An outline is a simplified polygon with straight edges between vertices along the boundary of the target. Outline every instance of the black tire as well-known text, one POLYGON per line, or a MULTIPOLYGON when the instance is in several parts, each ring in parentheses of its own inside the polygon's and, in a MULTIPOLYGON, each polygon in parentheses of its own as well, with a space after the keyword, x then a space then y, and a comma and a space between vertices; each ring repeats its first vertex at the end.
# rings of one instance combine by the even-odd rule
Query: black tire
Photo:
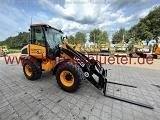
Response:
POLYGON ((157 59, 159 57, 155 54, 153 54, 153 59, 157 59))
POLYGON ((82 69, 76 64, 74 64, 70 62, 65 62, 61 68, 61 66, 57 69, 56 73, 56 77, 58 85, 62 88, 60 89, 62 89, 67 92, 72 93, 76 91, 81 87, 82 83, 83 80, 84 82, 85 77, 84 79, 84 75, 82 69), (65 78, 64 77, 62 74, 63 72, 67 71, 72 74, 70 75, 72 76, 71 79, 74 78, 73 79, 74 79, 73 82, 72 81, 72 79, 71 82, 73 83, 71 83, 72 84, 67 86, 67 83, 65 86, 64 81, 65 80, 60 79, 63 78, 65 79, 66 83, 67 82, 69 81, 66 77, 67 75, 65 77, 65 78))
POLYGON ((32 63, 30 63, 30 62, 26 60, 23 64, 23 71, 25 75, 28 80, 33 80, 31 81, 39 79, 41 77, 42 73, 43 72, 38 70, 36 65, 32 63), (30 67, 30 75, 28 74, 27 73, 26 69, 28 69, 25 67, 30 67))

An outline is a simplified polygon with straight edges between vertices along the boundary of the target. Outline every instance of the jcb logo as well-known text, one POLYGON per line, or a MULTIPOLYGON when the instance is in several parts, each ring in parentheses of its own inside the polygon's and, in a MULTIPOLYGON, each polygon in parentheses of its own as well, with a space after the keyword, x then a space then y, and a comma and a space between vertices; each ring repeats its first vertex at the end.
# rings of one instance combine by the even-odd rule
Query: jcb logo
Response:
POLYGON ((86 65, 77 57, 74 57, 74 60, 83 67, 86 65))

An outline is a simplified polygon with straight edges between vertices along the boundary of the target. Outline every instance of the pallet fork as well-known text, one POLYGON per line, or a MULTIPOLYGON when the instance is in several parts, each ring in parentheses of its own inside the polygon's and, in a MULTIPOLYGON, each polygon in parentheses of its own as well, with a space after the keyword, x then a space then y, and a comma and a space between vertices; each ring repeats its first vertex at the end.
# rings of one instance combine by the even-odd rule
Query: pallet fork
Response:
POLYGON ((134 88, 138 88, 135 86, 134 86, 126 84, 116 82, 108 81, 107 78, 107 74, 108 70, 105 70, 105 77, 103 77, 104 81, 104 85, 102 89, 103 89, 103 93, 105 97, 111 98, 117 100, 125 102, 136 105, 147 108, 152 109, 153 109, 155 108, 150 105, 142 103, 128 99, 116 96, 112 95, 107 93, 106 88, 107 90, 107 84, 113 84, 125 86, 134 88))
MULTIPOLYGON (((155 109, 150 105, 138 102, 124 98, 119 97, 117 96, 111 95, 106 93, 107 84, 113 84, 125 86, 129 87, 138 88, 135 86, 129 85, 121 83, 109 81, 107 79, 107 74, 108 70, 103 68, 101 63, 99 61, 92 59, 90 59, 86 56, 80 52, 74 50, 70 47, 67 44, 68 49, 70 50, 70 54, 67 55, 71 55, 77 63, 78 64, 80 65, 84 73, 84 75, 86 78, 88 80, 97 88, 100 90, 103 90, 103 93, 105 97, 107 97, 118 100, 129 103, 143 107, 151 109, 155 109), (94 73, 99 78, 98 83, 93 76, 94 73)), ((65 52, 64 50, 63 52, 65 52)))

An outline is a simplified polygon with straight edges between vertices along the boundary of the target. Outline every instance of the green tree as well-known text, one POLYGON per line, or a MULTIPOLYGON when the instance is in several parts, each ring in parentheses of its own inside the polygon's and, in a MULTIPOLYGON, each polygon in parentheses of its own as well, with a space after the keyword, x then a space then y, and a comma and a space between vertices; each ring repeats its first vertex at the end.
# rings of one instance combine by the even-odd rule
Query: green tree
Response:
POLYGON ((90 34, 90 40, 88 41, 93 42, 98 42, 99 40, 99 35, 103 32, 99 29, 95 29, 91 31, 90 34))
POLYGON ((102 31, 98 37, 98 44, 105 43, 105 42, 109 42, 109 39, 107 31, 103 31, 103 33, 102 31))
MULTIPOLYGON (((141 23, 142 21, 148 28, 149 29, 148 32, 152 33, 153 37, 153 39, 155 39, 158 43, 158 38, 160 35, 160 6, 156 7, 155 6, 154 10, 150 11, 149 13, 145 18, 141 19, 141 23)), ((152 34, 148 35, 148 36, 152 36, 150 35, 152 34)))
POLYGON ((135 26, 131 27, 129 31, 128 31, 130 35, 130 38, 135 40, 136 42, 138 40, 138 36, 137 32, 138 34, 137 30, 138 32, 137 25, 133 25, 135 26))
POLYGON ((142 23, 144 22, 139 22, 137 25, 137 38, 141 40, 142 41, 146 41, 146 42, 148 46, 149 41, 153 38, 153 34, 150 32, 149 31, 148 25, 147 27, 146 24, 142 23))
POLYGON ((112 43, 115 44, 119 43, 120 42, 119 38, 118 31, 112 35, 112 43))
POLYGON ((12 37, 8 37, 6 40, 2 41, 1 41, 0 45, 7 45, 9 48, 14 49, 21 49, 23 46, 28 44, 29 42, 29 38, 30 36, 28 32, 21 32, 19 33, 17 34, 19 35, 12 37))
POLYGON ((75 44, 82 43, 83 45, 86 41, 86 34, 81 32, 77 32, 75 35, 75 44))
POLYGON ((129 41, 130 35, 128 31, 126 30, 124 29, 126 28, 120 28, 120 30, 113 34, 112 37, 112 43, 115 44, 122 42, 122 41, 128 43, 129 41))
POLYGON ((151 32, 145 31, 143 34, 143 36, 147 44, 148 47, 148 43, 150 42, 151 39, 152 41, 153 35, 151 32))
POLYGON ((131 52, 134 47, 135 44, 137 44, 137 40, 135 38, 131 38, 131 39, 128 43, 128 51, 130 51, 131 52))
POLYGON ((133 30, 136 30, 134 31, 136 35, 135 37, 137 37, 135 38, 142 40, 140 41, 145 41, 147 44, 148 46, 149 41, 153 39, 155 39, 158 43, 158 38, 160 35, 160 18, 159 20, 160 16, 160 5, 159 7, 155 7, 154 10, 150 11, 148 15, 145 17, 140 19, 139 23, 133 26, 130 30, 133 34, 133 30))
POLYGON ((75 37, 71 35, 71 36, 68 37, 67 42, 71 44, 75 44, 75 37))

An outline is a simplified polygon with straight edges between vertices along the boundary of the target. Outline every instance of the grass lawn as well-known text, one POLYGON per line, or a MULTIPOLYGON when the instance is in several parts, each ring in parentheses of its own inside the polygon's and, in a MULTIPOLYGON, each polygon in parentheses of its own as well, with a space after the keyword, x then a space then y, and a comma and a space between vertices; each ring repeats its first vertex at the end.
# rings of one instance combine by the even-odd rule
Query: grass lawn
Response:
POLYGON ((21 51, 22 50, 16 49, 9 49, 9 53, 20 53, 21 51))

